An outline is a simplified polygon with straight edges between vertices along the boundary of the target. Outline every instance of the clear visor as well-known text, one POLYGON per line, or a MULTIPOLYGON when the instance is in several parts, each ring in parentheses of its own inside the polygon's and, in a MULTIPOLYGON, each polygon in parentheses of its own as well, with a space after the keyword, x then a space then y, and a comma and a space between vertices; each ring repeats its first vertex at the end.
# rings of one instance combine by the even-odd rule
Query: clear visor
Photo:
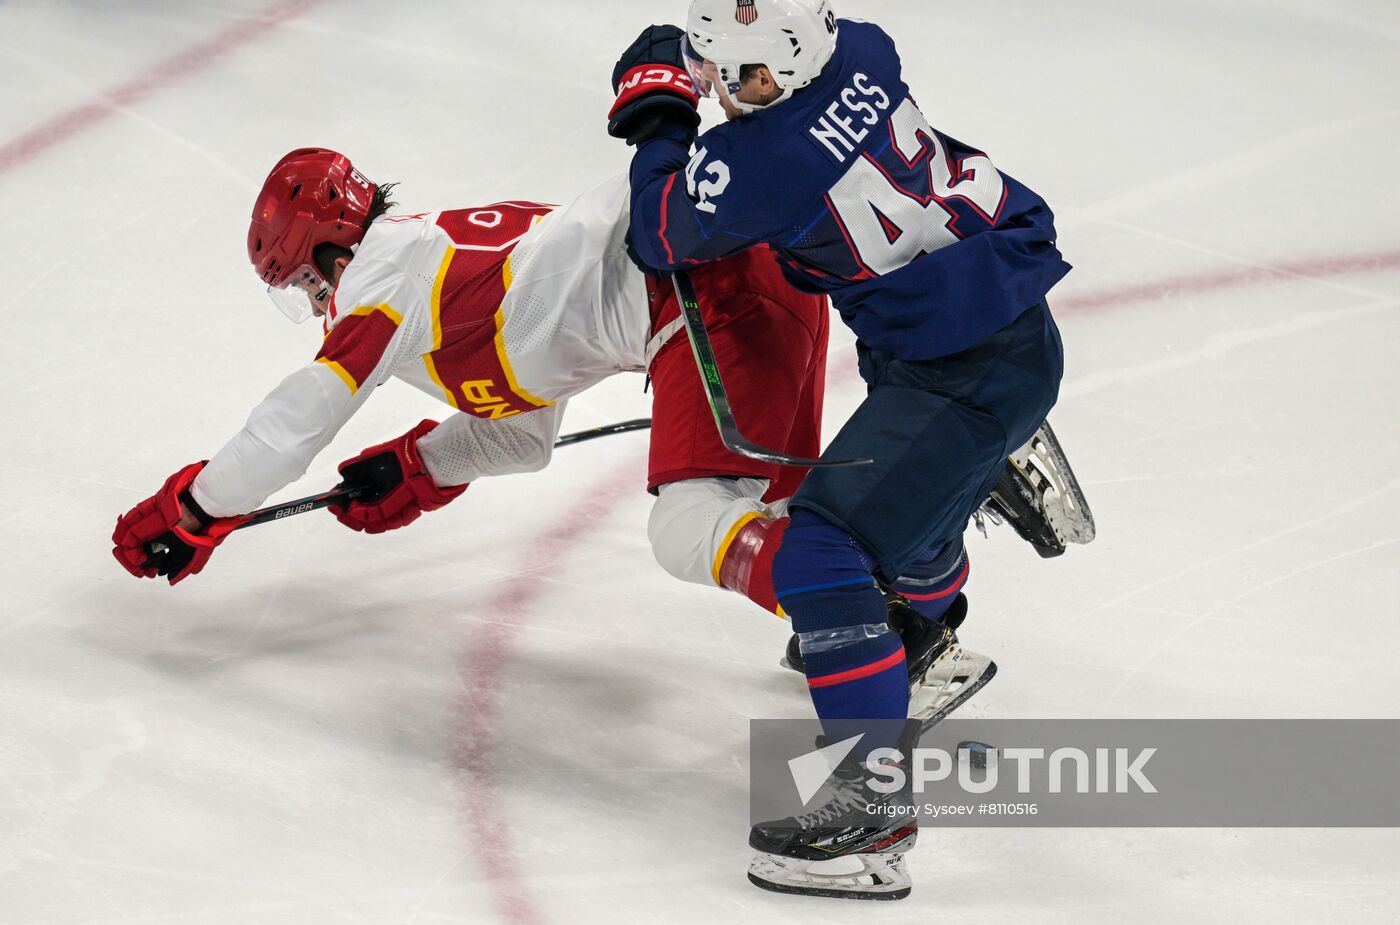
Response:
POLYGON ((713 97, 715 85, 718 75, 717 69, 713 63, 708 61, 696 51, 687 35, 683 45, 683 55, 689 75, 698 94, 703 98, 713 97))
POLYGON ((294 323, 300 324, 314 315, 318 317, 324 315, 329 304, 332 288, 312 266, 303 266, 280 288, 269 287, 268 294, 280 311, 294 323))

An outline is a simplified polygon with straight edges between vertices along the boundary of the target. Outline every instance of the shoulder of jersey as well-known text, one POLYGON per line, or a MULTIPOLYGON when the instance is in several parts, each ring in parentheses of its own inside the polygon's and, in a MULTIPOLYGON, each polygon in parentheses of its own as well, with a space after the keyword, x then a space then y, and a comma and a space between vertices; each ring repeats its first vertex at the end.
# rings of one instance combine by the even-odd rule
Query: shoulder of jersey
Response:
POLYGON ((854 17, 843 17, 838 20, 838 30, 845 30, 850 29, 853 34, 885 34, 882 28, 877 24, 868 20, 854 17))
POLYGON ((357 252, 357 256, 368 252, 377 259, 389 258, 411 248, 426 235, 432 232, 438 212, 423 212, 421 213, 386 215, 375 220, 371 225, 357 252))
MULTIPOLYGON (((331 329, 356 308, 393 302, 401 289, 405 274, 409 272, 422 240, 438 232, 433 222, 437 213, 382 216, 372 224, 345 273, 335 294, 336 318, 330 325, 331 329)), ((411 306, 390 304, 393 310, 402 314, 411 306)))
POLYGON ((875 43, 892 51, 895 47, 893 40, 877 23, 859 19, 842 19, 837 22, 839 26, 838 41, 843 37, 847 37, 853 40, 864 43, 875 43))
POLYGON ((748 157, 740 156, 753 150, 745 142, 745 135, 750 139, 757 137, 751 133, 764 131, 765 127, 758 124, 757 120, 737 119, 719 124, 698 138, 694 146, 697 151, 703 147, 706 151, 705 163, 719 158, 740 166, 747 163, 748 157))

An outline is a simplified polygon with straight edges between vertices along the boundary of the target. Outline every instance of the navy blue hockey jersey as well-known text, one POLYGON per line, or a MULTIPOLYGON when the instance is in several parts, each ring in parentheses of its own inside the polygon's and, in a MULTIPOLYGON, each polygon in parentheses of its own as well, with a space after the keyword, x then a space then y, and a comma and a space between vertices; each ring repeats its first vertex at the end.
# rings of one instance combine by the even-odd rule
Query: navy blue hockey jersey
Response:
POLYGON ((676 269, 722 257, 763 241, 773 246, 798 288, 828 293, 844 319, 866 345, 904 359, 933 359, 977 344, 1040 300, 1070 269, 1056 249, 1052 210, 1033 191, 996 169, 984 153, 932 129, 908 92, 893 41, 874 24, 841 20, 835 54, 818 79, 777 106, 719 126, 695 140, 693 131, 676 127, 640 146, 632 165, 632 239, 643 261, 659 269, 676 269))

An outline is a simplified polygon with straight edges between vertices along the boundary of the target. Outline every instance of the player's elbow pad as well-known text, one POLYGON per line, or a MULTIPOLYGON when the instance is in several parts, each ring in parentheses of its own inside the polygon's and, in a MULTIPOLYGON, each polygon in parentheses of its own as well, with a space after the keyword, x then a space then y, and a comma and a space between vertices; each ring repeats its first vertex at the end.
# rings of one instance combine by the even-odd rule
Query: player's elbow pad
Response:
POLYGON ((545 468, 553 456, 553 428, 534 429, 534 415, 521 415, 498 421, 486 421, 459 414, 421 439, 418 446, 423 455, 425 467, 437 485, 446 486, 467 484, 482 477, 534 472, 545 468))
POLYGON ((634 233, 630 241, 629 255, 637 265, 645 271, 666 273, 679 268, 680 264, 671 262, 663 248, 653 242, 657 240, 657 234, 653 231, 648 232, 638 223, 634 221, 633 225, 634 233))

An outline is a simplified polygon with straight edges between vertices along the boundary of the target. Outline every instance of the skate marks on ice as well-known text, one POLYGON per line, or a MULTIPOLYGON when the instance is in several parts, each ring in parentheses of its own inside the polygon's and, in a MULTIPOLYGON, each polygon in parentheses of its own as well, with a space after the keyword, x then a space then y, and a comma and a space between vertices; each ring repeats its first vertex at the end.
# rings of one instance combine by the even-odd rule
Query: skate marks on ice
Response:
POLYGON ((1210 335, 1201 346, 1188 353, 1119 369, 1094 373, 1068 381, 1061 391, 1062 403, 1106 389, 1153 379, 1180 372, 1196 365, 1221 358, 1240 349, 1308 333, 1318 328, 1391 313, 1400 305, 1400 299, 1384 299, 1340 309, 1303 312, 1291 318, 1255 329, 1232 331, 1210 335))
POLYGON ((282 0, 249 17, 240 19, 206 39, 196 43, 152 65, 126 80, 100 92, 98 98, 56 114, 0 145, 0 175, 35 160, 54 148, 119 114, 177 83, 221 62, 233 54, 266 38, 268 32, 321 4, 324 0, 282 0))

